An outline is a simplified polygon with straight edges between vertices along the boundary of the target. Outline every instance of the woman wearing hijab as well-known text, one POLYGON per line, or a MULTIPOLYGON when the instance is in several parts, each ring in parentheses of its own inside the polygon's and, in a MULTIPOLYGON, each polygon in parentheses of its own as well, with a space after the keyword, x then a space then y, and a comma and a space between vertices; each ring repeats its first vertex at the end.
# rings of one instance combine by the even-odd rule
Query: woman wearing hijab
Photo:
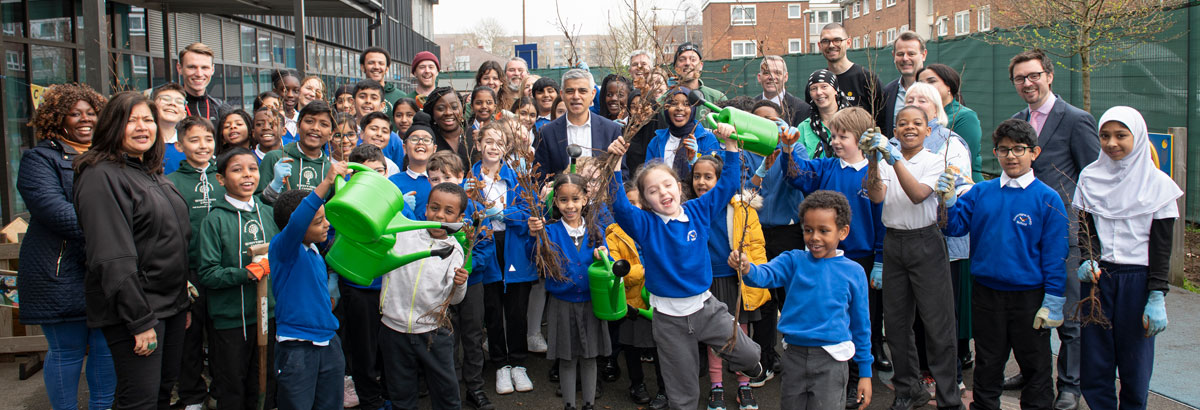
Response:
POLYGON ((471 157, 471 148, 472 144, 469 140, 463 126, 463 105, 453 87, 439 87, 430 92, 423 107, 423 111, 430 116, 433 122, 434 138, 437 151, 451 151, 458 155, 462 160, 464 164, 472 164, 471 157))
POLYGON ((823 122, 829 119, 842 108, 847 106, 846 100, 838 88, 836 74, 823 68, 812 73, 806 87, 805 101, 814 108, 811 112, 810 117, 796 127, 800 132, 799 140, 804 146, 810 158, 835 157, 830 142, 832 134, 823 122))
POLYGON ((682 86, 674 89, 667 93, 664 112, 666 118, 667 128, 657 130, 647 149, 646 160, 657 159, 671 165, 681 180, 687 182, 683 184, 685 196, 694 197, 690 187, 692 165, 702 156, 711 152, 721 150, 721 146, 712 132, 702 127, 695 117, 696 109, 688 102, 688 95, 692 90, 682 86))
MULTIPOLYGON (((1102 315, 1112 326, 1088 325, 1082 326, 1081 390, 1089 405, 1097 409, 1145 409, 1153 363, 1155 336, 1166 328, 1165 294, 1168 287, 1173 228, 1179 215, 1176 200, 1183 194, 1177 185, 1154 165, 1145 121, 1139 112, 1130 107, 1118 106, 1110 109, 1101 117, 1099 130, 1102 152, 1098 159, 1081 171, 1072 205, 1083 212, 1080 248, 1086 260, 1078 269, 1077 274, 1082 283, 1081 294, 1089 294, 1096 286, 1102 315), (1114 388, 1114 377, 1120 372, 1120 396, 1114 388)), ((1095 307, 1084 306, 1084 313, 1095 307)))

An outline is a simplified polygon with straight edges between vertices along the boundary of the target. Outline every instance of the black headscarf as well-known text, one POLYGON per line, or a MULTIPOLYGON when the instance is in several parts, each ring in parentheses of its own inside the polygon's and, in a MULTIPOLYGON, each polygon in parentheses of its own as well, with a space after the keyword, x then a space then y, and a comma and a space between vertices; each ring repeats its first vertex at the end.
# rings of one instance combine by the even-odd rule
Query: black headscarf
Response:
MULTIPOLYGON (((692 106, 688 121, 683 127, 678 127, 670 120, 670 116, 664 109, 664 116, 666 117, 667 128, 670 135, 680 138, 686 137, 692 134, 696 125, 696 107, 692 106)), ((668 92, 665 99, 667 105, 670 105, 675 95, 681 94, 687 96, 691 91, 690 89, 680 86, 668 92)))
POLYGON ((847 101, 838 86, 836 74, 826 69, 818 69, 811 74, 804 93, 805 100, 812 108, 810 115, 810 127, 813 132, 819 139, 819 143, 814 153, 810 153, 812 158, 829 157, 834 157, 834 152, 830 144, 831 137, 826 129, 820 116, 820 111, 811 96, 809 90, 811 86, 817 83, 828 83, 834 90, 836 103, 839 110, 847 106, 847 101))

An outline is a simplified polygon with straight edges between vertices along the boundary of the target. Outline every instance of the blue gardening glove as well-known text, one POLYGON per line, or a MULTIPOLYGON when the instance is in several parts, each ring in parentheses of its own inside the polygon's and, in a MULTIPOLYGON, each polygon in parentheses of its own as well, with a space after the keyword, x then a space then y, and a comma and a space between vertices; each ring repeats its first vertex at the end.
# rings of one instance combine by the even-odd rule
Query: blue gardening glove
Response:
POLYGON ((796 128, 789 125, 784 121, 780 119, 774 120, 780 131, 778 139, 785 144, 795 143, 799 138, 799 130, 796 128))
POLYGON ((948 168, 939 178, 935 191, 942 196, 944 202, 947 208, 951 207, 956 203, 957 197, 955 190, 955 186, 958 176, 954 170, 948 168))
POLYGON ((882 269, 883 265, 882 262, 875 262, 872 269, 870 273, 870 283, 871 287, 877 290, 882 290, 883 284, 882 273, 882 269))
POLYGON ((769 168, 765 160, 760 163, 754 174, 754 175, 760 178, 764 178, 768 174, 769 168))
POLYGON ((623 118, 625 119, 620 119, 613 121, 615 122, 621 126, 623 128, 627 126, 628 122, 628 118, 623 118))
POLYGON ((1033 323, 1033 329, 1047 329, 1059 327, 1063 322, 1063 306, 1065 302, 1065 298, 1061 296, 1056 296, 1045 294, 1041 308, 1037 311, 1033 323))
POLYGON ((1093 260, 1087 260, 1081 264, 1077 270, 1078 279, 1082 282, 1093 282, 1099 277, 1101 273, 1099 264, 1093 260))
POLYGON ((292 168, 290 162, 281 161, 275 163, 273 167, 274 176, 272 180, 269 184, 269 188, 276 192, 283 192, 283 179, 290 176, 292 172, 292 168))
POLYGON ((697 160, 701 154, 700 153, 698 148, 698 144, 695 138, 691 137, 687 137, 682 140, 682 144, 689 150, 693 153, 692 157, 688 160, 690 165, 694 165, 697 160))
POLYGON ((413 211, 415 216, 416 208, 416 192, 414 191, 403 194, 403 199, 405 204, 405 208, 413 211))
POLYGON ((1163 291, 1156 290, 1150 291, 1144 312, 1143 321, 1143 325, 1146 330, 1145 337, 1151 337, 1157 335, 1166 329, 1168 322, 1165 306, 1165 295, 1163 291))
POLYGON ((886 138, 880 133, 874 133, 869 130, 863 133, 860 137, 859 145, 865 155, 870 155, 873 151, 877 157, 885 162, 889 165, 893 165, 896 158, 902 157, 897 146, 889 144, 886 138))
POLYGON ((485 220, 491 222, 500 222, 504 220, 503 208, 500 204, 496 204, 486 210, 485 211, 485 220))

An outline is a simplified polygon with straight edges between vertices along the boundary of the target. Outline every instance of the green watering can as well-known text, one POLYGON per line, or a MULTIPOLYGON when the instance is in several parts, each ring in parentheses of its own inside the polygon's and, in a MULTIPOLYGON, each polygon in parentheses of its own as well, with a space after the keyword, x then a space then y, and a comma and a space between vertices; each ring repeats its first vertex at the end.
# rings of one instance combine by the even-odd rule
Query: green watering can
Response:
POLYGON ((454 233, 453 235, 464 251, 464 268, 469 274, 473 273, 471 245, 466 237, 466 232, 460 230, 460 231, 454 233))
MULTIPOLYGON (((630 265, 626 260, 611 261, 606 253, 602 252, 600 259, 592 263, 588 270, 589 285, 592 298, 593 312, 597 318, 609 321, 614 321, 622 319, 628 314, 628 306, 622 278, 630 272, 630 265)), ((652 319, 652 311, 645 309, 638 309, 638 314, 648 319, 652 319)), ((643 287, 643 298, 648 300, 648 293, 643 287)))
MULTIPOLYGON (((568 154, 571 158, 569 169, 569 173, 574 174, 576 173, 576 161, 582 154, 582 147, 573 144, 568 146, 568 154)), ((555 192, 553 186, 545 201, 545 209, 552 209, 555 192)))
POLYGON ((455 248, 448 246, 402 255, 393 252, 393 247, 396 241, 396 234, 386 235, 375 241, 366 243, 356 241, 349 237, 342 235, 338 232, 335 236, 333 244, 325 257, 327 264, 342 276, 354 283, 363 286, 368 286, 377 278, 395 269, 415 261, 432 256, 443 258, 450 256, 455 248))
POLYGON ((779 127, 774 121, 731 107, 721 108, 705 100, 702 93, 698 90, 693 90, 688 96, 690 105, 702 104, 712 111, 702 118, 706 128, 715 129, 718 124, 731 124, 737 131, 729 137, 742 142, 745 149, 763 156, 770 156, 778 146, 779 127))

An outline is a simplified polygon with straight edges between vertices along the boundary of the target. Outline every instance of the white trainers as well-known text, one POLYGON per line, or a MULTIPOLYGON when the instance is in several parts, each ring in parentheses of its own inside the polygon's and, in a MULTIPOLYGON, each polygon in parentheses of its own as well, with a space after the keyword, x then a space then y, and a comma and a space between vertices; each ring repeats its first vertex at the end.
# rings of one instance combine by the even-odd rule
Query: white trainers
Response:
POLYGON ((532 336, 527 337, 528 351, 536 353, 545 353, 548 349, 547 340, 539 333, 532 336))
POLYGON ((533 390, 533 385, 527 374, 526 368, 521 366, 512 367, 511 373, 512 379, 512 383, 514 386, 516 391, 521 392, 528 392, 533 390))
POLYGON ((351 376, 344 376, 344 407, 348 408, 353 407, 357 407, 360 403, 356 393, 355 385, 351 376))
POLYGON ((503 395, 512 393, 514 390, 512 374, 512 366, 505 366, 497 370, 496 375, 496 390, 497 394, 503 395))
POLYGON ((200 404, 192 404, 185 407, 185 410, 203 410, 203 405, 202 403, 200 404))

